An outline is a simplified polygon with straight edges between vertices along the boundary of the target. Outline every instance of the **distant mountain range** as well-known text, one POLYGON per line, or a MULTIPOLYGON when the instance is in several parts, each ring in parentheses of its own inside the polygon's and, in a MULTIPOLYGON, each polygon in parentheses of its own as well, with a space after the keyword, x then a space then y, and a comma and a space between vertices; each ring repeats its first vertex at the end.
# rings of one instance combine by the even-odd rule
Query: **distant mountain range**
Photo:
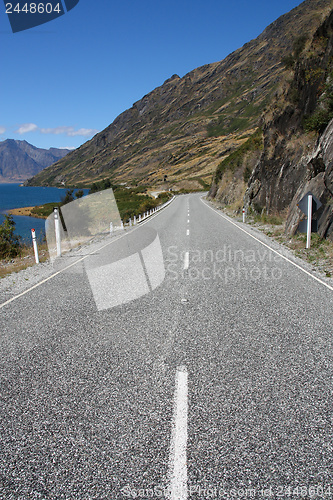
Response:
POLYGON ((26 141, 8 139, 0 143, 0 183, 11 182, 22 182, 32 177, 59 160, 69 153, 69 149, 59 149, 55 148, 45 149, 38 148, 30 144, 26 141))

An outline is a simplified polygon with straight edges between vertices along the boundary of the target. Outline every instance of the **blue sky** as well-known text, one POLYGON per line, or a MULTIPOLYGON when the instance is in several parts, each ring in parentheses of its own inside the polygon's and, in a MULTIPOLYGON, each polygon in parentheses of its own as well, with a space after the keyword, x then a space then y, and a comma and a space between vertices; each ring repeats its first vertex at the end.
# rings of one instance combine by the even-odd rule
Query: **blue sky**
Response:
POLYGON ((81 0, 76 7, 61 17, 39 27, 13 34, 5 11, 4 4, 0 3, 0 40, 1 44, 0 61, 1 72, 0 87, 0 141, 8 138, 25 140, 39 147, 77 147, 108 126, 119 114, 175 73, 182 76, 198 66, 221 60, 230 53, 257 36, 275 19, 300 4, 301 0, 169 0, 165 2, 158 0, 81 0))

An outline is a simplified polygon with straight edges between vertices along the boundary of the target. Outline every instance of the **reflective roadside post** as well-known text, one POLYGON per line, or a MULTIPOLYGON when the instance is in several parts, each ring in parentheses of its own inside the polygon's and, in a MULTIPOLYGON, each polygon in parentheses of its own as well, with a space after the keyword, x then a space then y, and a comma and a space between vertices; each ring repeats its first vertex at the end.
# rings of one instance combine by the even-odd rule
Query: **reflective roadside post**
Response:
POLYGON ((38 265, 39 262, 38 248, 37 245, 35 229, 31 229, 33 245, 35 257, 35 260, 38 265))
POLYGON ((306 247, 307 249, 310 248, 311 244, 311 240, 312 220, 312 196, 310 193, 308 196, 308 205, 307 224, 307 240, 306 247))
POLYGON ((54 207, 53 211, 54 211, 55 231, 56 240, 57 256, 60 257, 61 255, 61 243, 60 228, 60 224, 59 211, 58 207, 54 207))
POLYGON ((306 219, 301 219, 298 225, 299 232, 307 234, 306 249, 309 249, 311 245, 311 232, 317 232, 318 228, 318 224, 317 219, 312 219, 313 215, 322 207, 322 203, 316 197, 313 193, 309 191, 302 198, 297 205, 306 217, 306 219))

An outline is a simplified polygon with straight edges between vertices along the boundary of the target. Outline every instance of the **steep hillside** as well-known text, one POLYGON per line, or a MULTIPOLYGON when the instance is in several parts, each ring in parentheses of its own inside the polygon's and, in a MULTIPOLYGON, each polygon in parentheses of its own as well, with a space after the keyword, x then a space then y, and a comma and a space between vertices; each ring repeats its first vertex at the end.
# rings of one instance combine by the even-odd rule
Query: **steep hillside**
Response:
POLYGON ((0 142, 0 183, 7 182, 21 182, 38 173, 45 168, 51 165, 70 152, 66 149, 49 148, 49 150, 38 148, 25 141, 21 141, 8 139, 7 140, 0 142))
POLYGON ((284 212, 287 216, 287 232, 294 233, 303 214, 296 205, 308 191, 312 191, 321 201, 323 205, 321 209, 314 217, 318 222, 320 236, 333 238, 333 58, 333 10, 318 28, 313 37, 306 33, 307 37, 300 40, 293 53, 285 59, 289 82, 262 119, 263 137, 262 151, 249 180, 245 198, 245 206, 250 205, 258 211, 275 212, 284 212))
POLYGON ((104 178, 110 178, 114 182, 132 182, 157 186, 167 177, 166 187, 199 187, 205 182, 211 182, 212 175, 223 159, 245 142, 258 126, 260 116, 269 103, 285 77, 284 67, 281 63, 281 54, 290 52, 295 39, 305 31, 311 33, 315 31, 332 6, 332 0, 307 0, 298 7, 271 24, 257 39, 253 40, 221 61, 198 68, 181 78, 175 75, 137 102, 128 110, 118 116, 110 126, 62 160, 33 178, 29 183, 36 185, 58 185, 62 183, 87 185, 104 178))

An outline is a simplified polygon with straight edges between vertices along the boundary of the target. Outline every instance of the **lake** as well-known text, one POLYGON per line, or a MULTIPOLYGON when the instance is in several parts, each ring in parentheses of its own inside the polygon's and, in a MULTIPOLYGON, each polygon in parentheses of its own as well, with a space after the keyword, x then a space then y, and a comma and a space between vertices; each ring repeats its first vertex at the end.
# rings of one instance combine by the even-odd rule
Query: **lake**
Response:
MULTIPOLYGON (((10 209, 23 207, 40 205, 52 202, 59 202, 65 196, 67 189, 63 188, 45 187, 24 187, 14 183, 12 184, 0 184, 0 225, 3 221, 5 212, 10 209)), ((23 241, 27 242, 31 241, 31 229, 34 228, 39 239, 42 240, 45 234, 45 220, 31 217, 21 216, 14 216, 13 219, 16 225, 15 233, 21 237, 23 241)), ((87 194, 89 190, 85 189, 83 193, 87 194)))

